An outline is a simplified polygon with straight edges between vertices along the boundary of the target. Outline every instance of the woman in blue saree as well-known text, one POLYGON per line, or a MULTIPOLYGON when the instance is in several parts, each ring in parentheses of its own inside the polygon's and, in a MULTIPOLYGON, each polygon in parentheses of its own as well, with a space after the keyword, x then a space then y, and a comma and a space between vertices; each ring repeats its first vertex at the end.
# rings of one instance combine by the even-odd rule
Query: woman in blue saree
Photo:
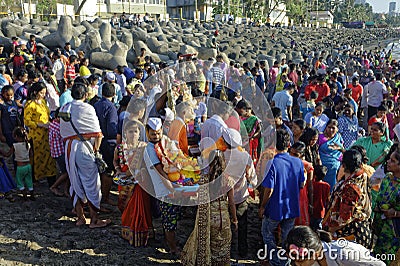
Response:
POLYGON ((342 153, 344 150, 343 144, 343 140, 338 130, 338 121, 335 119, 330 119, 323 133, 319 135, 319 141, 318 139, 320 157, 322 164, 328 168, 328 171, 325 177, 324 181, 330 184, 331 188, 331 192, 336 182, 336 175, 341 163, 342 153))

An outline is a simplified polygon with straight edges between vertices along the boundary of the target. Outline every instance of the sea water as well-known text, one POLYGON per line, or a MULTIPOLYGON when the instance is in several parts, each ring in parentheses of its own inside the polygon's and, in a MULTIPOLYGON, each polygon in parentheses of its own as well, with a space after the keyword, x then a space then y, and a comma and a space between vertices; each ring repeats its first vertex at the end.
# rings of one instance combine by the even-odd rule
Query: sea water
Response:
POLYGON ((400 40, 398 41, 393 43, 389 43, 387 47, 386 46, 386 51, 392 50, 392 58, 398 60, 396 61, 400 60, 400 40))

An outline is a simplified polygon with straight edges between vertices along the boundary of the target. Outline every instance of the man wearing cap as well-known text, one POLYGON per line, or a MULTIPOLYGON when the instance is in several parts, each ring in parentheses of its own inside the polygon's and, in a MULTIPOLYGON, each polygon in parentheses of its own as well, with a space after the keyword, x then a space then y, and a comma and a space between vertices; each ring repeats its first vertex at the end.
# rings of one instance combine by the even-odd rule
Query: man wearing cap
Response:
POLYGON ((123 97, 122 92, 120 87, 116 82, 116 77, 114 73, 112 72, 107 72, 105 77, 104 79, 104 83, 100 85, 99 89, 98 90, 98 96, 101 97, 102 97, 102 88, 105 83, 107 83, 112 84, 115 88, 115 96, 114 96, 112 101, 117 108, 119 107, 119 101, 122 100, 123 97))
POLYGON ((240 133, 234 129, 229 128, 223 131, 222 137, 228 149, 224 153, 226 164, 226 168, 225 173, 231 177, 235 181, 234 190, 234 201, 236 205, 238 224, 238 252, 241 257, 245 257, 248 251, 247 236, 247 213, 248 209, 247 198, 249 197, 248 186, 249 182, 253 187, 257 187, 257 178, 251 156, 249 155, 247 151, 237 149, 242 145, 242 141, 240 133))
POLYGON ((101 175, 102 192, 103 196, 103 202, 112 203, 109 198, 112 182, 112 176, 114 171, 113 162, 114 152, 116 145, 117 133, 118 117, 117 110, 114 105, 111 101, 115 95, 115 89, 113 85, 109 83, 105 83, 102 87, 102 97, 100 101, 94 104, 95 111, 97 116, 99 120, 101 130, 104 137, 100 147, 100 153, 102 154, 103 158, 107 164, 107 171, 101 175))
MULTIPOLYGON (((148 143, 144 156, 145 162, 151 178, 155 194, 158 199, 174 195, 174 188, 171 182, 169 181, 167 173, 163 170, 163 165, 155 150, 155 146, 162 141, 171 141, 165 136, 163 136, 163 130, 161 118, 150 117, 147 122, 146 127, 146 132, 148 143)), ((165 233, 166 240, 171 253, 176 254, 179 252, 176 243, 176 235, 177 221, 181 210, 180 206, 176 206, 166 202, 162 201, 160 203, 162 222, 165 233)))
POLYGON ((262 218, 262 234, 264 243, 266 247, 266 254, 270 254, 269 261, 270 265, 282 265, 277 255, 278 250, 275 240, 274 232, 279 224, 281 229, 281 235, 282 243, 284 243, 289 232, 294 227, 295 218, 300 216, 299 201, 299 196, 300 190, 304 185, 306 180, 304 174, 304 168, 301 160, 289 155, 287 151, 290 144, 290 136, 285 130, 279 129, 276 132, 276 147, 277 153, 271 162, 270 167, 266 175, 262 184, 264 191, 263 199, 259 209, 259 217, 262 218))
POLYGON ((273 97, 272 99, 271 106, 274 107, 278 107, 282 112, 282 118, 286 125, 288 125, 292 120, 292 115, 293 97, 290 95, 294 93, 295 88, 295 84, 291 82, 287 82, 284 86, 284 90, 276 93, 273 97))

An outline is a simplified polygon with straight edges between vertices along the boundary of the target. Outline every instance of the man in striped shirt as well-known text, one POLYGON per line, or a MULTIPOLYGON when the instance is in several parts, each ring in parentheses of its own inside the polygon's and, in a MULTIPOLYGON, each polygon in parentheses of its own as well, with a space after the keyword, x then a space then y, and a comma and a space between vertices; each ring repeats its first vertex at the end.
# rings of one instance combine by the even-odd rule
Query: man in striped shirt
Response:
POLYGON ((75 70, 75 65, 79 63, 78 62, 77 56, 73 55, 72 54, 69 58, 69 61, 66 66, 66 72, 65 70, 66 79, 69 80, 74 80, 76 77, 77 76, 75 70))
POLYGON ((51 157, 55 159, 57 164, 57 168, 59 172, 59 176, 55 183, 49 189, 57 196, 62 196, 63 194, 68 195, 69 182, 68 182, 68 174, 66 168, 64 143, 60 133, 60 121, 58 117, 59 107, 55 112, 55 118, 50 122, 49 127, 49 137, 50 151, 51 157), (66 182, 64 188, 64 193, 60 192, 58 186, 65 182, 66 182))

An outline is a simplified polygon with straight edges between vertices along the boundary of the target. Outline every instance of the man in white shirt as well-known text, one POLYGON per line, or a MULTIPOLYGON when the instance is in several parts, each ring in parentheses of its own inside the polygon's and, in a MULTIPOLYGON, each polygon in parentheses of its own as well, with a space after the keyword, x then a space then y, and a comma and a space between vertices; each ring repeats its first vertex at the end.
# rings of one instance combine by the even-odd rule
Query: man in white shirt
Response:
POLYGON ((114 73, 116 77, 116 83, 120 86, 122 95, 124 96, 127 95, 126 88, 127 83, 126 82, 126 78, 124 74, 124 67, 122 66, 118 66, 118 67, 114 69, 114 73))
MULTIPOLYGON (((213 145, 222 135, 224 129, 228 128, 224 121, 228 119, 230 114, 231 110, 229 106, 224 104, 218 107, 214 112, 215 114, 204 122, 201 129, 201 134, 200 149, 203 150, 213 145)), ((219 100, 214 103, 221 102, 219 100)), ((209 101, 211 102, 211 97, 209 101)))
POLYGON ((116 82, 116 77, 114 73, 112 72, 107 72, 107 73, 104 79, 104 82, 103 84, 101 84, 98 90, 98 96, 101 97, 102 97, 102 87, 105 82, 106 83, 112 83, 115 88, 115 95, 113 99, 114 105, 117 107, 115 108, 119 108, 119 101, 122 100, 123 96, 122 93, 121 88, 116 82))
POLYGON ((272 107, 278 107, 282 112, 282 119, 285 123, 287 126, 290 121, 292 121, 292 115, 293 97, 290 95, 294 93, 295 88, 295 84, 291 82, 287 82, 284 86, 284 90, 278 92, 273 96, 271 104, 272 107))
POLYGON ((386 85, 382 82, 382 77, 383 79, 382 73, 379 72, 374 75, 376 79, 367 84, 364 89, 362 97, 361 106, 363 108, 367 109, 367 117, 369 118, 364 121, 369 121, 369 119, 373 116, 377 114, 377 110, 378 108, 381 104, 383 100, 387 97, 388 93, 386 85))
POLYGON ((53 59, 54 61, 52 70, 55 75, 58 87, 61 92, 64 92, 66 87, 65 78, 64 79, 65 71, 65 67, 60 58, 60 56, 58 53, 54 53, 53 55, 53 59))
POLYGON ((223 132, 222 136, 228 149, 223 153, 226 161, 226 166, 225 173, 235 180, 234 191, 234 201, 236 205, 238 224, 238 252, 241 257, 246 257, 248 252, 247 235, 247 214, 248 208, 247 199, 249 195, 247 183, 251 183, 255 188, 257 184, 257 178, 251 157, 247 151, 238 149, 242 144, 241 134, 235 129, 228 128, 223 132))

